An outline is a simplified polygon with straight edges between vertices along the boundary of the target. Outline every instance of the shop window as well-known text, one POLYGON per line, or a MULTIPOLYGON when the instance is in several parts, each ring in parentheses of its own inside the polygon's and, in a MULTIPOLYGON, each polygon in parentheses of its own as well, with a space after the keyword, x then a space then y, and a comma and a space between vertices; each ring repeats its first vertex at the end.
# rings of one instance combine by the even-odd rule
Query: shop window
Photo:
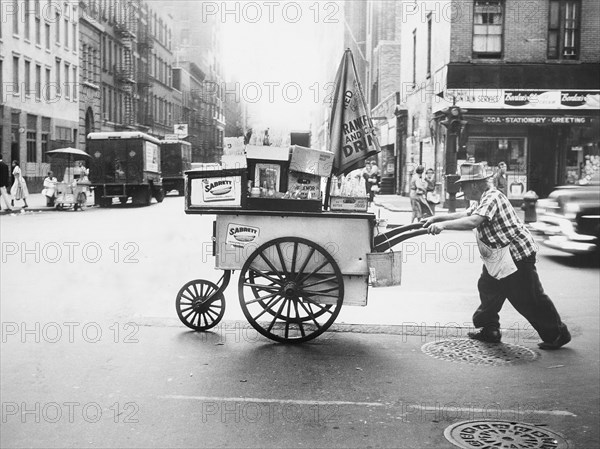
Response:
POLYGON ((28 131, 26 136, 27 140, 26 144, 27 146, 27 162, 36 162, 37 160, 36 143, 36 132, 34 131, 28 131))
MULTIPOLYGON (((469 137, 467 144, 466 158, 474 157, 476 163, 485 163, 492 170, 496 170, 499 162, 503 162, 507 163, 508 195, 509 199, 520 199, 527 190, 528 175, 527 172, 527 142, 526 138, 511 137, 469 137)), ((458 166, 466 161, 458 160, 458 166)))
POLYGON ((474 12, 473 39, 473 58, 500 58, 502 54, 503 24, 503 2, 499 0, 495 1, 475 1, 474 12))
POLYGON ((548 59, 578 59, 579 55, 580 27, 580 16, 581 4, 580 0, 550 0, 549 11, 548 42, 548 59))

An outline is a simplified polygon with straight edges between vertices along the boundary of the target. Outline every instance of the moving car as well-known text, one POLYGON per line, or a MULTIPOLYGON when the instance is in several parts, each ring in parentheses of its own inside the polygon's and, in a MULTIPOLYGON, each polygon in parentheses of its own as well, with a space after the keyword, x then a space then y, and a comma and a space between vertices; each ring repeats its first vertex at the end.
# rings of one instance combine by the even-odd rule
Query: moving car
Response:
POLYGON ((558 187, 546 198, 537 202, 537 222, 531 224, 533 230, 544 237, 543 245, 573 254, 583 254, 598 253, 600 242, 600 182, 594 182, 584 185, 570 185, 558 187))

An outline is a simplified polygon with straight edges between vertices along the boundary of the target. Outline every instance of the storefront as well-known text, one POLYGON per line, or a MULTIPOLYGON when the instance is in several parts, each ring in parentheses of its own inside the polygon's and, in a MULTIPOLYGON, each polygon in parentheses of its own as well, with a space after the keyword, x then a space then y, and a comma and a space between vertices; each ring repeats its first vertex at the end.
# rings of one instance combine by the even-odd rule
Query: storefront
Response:
POLYGON ((489 90, 452 91, 446 94, 446 98, 456 97, 456 104, 465 110, 462 118, 467 121, 462 141, 463 145, 458 152, 458 166, 471 156, 477 162, 484 162, 494 169, 501 160, 508 165, 508 198, 519 201, 527 190, 533 190, 541 197, 545 197, 558 185, 578 182, 598 169, 600 134, 600 91, 552 91, 489 90))

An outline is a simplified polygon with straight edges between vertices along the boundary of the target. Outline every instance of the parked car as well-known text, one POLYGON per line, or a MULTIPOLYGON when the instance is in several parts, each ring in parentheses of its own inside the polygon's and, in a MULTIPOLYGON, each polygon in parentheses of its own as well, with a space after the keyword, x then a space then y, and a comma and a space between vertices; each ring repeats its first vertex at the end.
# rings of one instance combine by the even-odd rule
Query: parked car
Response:
POLYGON ((537 222, 531 223, 533 230, 544 237, 543 244, 552 248, 574 254, 581 254, 598 253, 600 241, 600 183, 595 182, 585 185, 570 185, 558 187, 545 199, 539 200, 537 204, 537 222))

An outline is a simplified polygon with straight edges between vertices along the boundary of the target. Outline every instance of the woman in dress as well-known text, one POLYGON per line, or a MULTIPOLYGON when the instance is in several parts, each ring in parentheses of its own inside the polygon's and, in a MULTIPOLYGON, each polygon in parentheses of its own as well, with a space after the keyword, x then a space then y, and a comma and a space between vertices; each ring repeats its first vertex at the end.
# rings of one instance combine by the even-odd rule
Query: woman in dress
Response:
POLYGON ((422 178, 424 167, 420 165, 415 170, 410 182, 410 192, 409 196, 412 210, 412 215, 411 224, 415 221, 419 221, 423 218, 429 217, 433 215, 425 198, 427 186, 426 182, 422 178))
POLYGON ((11 189, 11 194, 13 197, 13 206, 14 204, 14 200, 23 200, 24 204, 23 208, 27 208, 28 205, 26 200, 29 194, 25 178, 23 176, 18 161, 13 160, 12 165, 13 169, 12 174, 14 178, 14 182, 11 189))

